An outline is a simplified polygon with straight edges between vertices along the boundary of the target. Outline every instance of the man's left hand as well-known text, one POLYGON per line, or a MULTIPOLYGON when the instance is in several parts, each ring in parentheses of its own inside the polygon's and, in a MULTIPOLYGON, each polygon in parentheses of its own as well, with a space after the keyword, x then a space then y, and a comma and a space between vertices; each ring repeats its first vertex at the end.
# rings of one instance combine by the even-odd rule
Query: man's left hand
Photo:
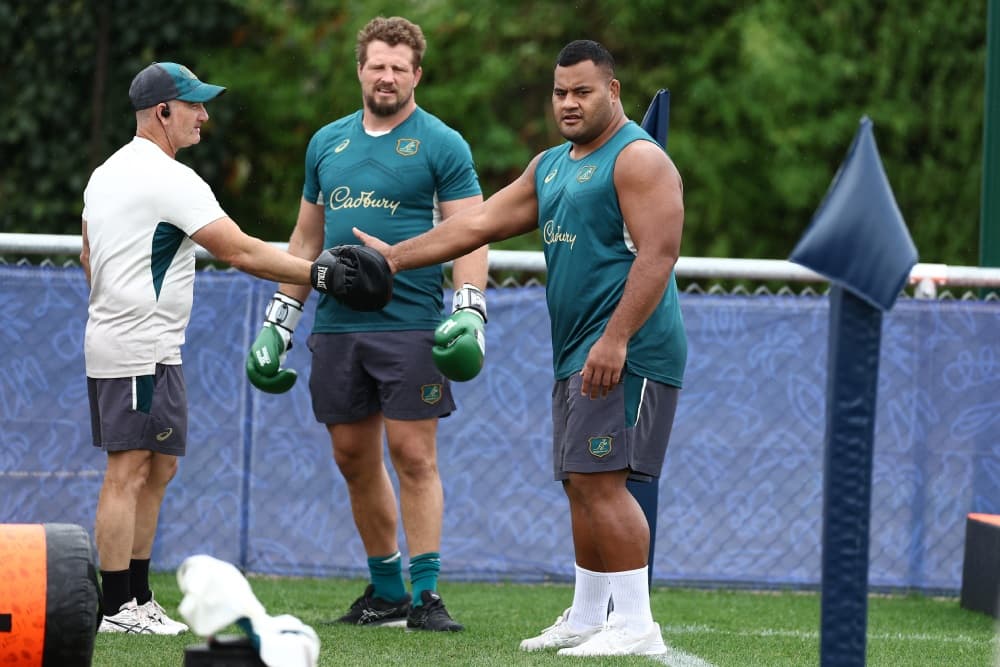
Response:
POLYGON ((445 376, 454 381, 466 381, 475 377, 483 366, 485 354, 485 324, 487 319, 486 300, 482 291, 472 283, 464 283, 453 295, 453 313, 440 324, 435 331, 435 343, 432 349, 432 355, 436 366, 445 376))

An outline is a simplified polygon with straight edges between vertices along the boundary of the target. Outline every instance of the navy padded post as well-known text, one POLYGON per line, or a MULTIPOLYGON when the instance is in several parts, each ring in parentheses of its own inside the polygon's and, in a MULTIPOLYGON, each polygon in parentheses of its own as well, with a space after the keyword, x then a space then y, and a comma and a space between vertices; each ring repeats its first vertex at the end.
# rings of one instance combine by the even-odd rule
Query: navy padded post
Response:
POLYGON ((825 443, 820 664, 824 667, 862 667, 865 663, 872 467, 882 312, 892 307, 918 257, 897 205, 876 147, 870 119, 863 117, 848 153, 812 221, 789 259, 831 279, 828 355, 827 408, 825 443))
POLYGON ((830 293, 826 434, 825 439, 822 552, 821 661, 823 667, 865 665, 871 486, 878 369, 882 316, 879 310, 840 287, 834 286, 830 293))
MULTIPOLYGON (((652 588, 658 506, 658 478, 648 482, 631 480, 627 481, 627 487, 640 506, 649 526, 648 584, 652 588)), ((665 149, 667 145, 669 122, 670 94, 668 90, 660 89, 654 96, 644 116, 641 127, 665 149)))

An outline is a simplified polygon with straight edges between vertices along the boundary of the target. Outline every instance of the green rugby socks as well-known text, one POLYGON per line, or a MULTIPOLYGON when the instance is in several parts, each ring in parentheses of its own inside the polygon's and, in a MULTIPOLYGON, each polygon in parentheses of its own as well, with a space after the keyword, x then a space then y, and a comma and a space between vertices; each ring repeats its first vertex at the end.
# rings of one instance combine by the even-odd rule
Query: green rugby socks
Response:
POLYGON ((369 557, 367 561, 372 583, 375 587, 375 596, 391 602, 400 601, 406 594, 406 590, 402 575, 401 555, 399 551, 387 556, 369 557))
POLYGON ((437 583, 441 565, 439 552, 429 552, 411 557, 409 571, 412 588, 413 600, 412 605, 419 607, 422 603, 421 592, 425 590, 436 591, 437 583))

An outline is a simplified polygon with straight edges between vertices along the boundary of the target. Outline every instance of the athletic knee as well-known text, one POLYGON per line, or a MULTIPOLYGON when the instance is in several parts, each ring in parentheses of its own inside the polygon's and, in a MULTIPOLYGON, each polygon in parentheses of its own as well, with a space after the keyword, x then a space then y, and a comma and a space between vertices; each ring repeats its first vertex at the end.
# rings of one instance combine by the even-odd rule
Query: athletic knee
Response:
POLYGON ((160 486, 165 487, 175 476, 178 470, 178 458, 175 456, 157 454, 153 459, 150 466, 150 473, 147 478, 147 484, 155 486, 160 486))
POLYGON ((341 473, 348 482, 374 474, 384 467, 381 457, 374 455, 365 449, 334 446, 333 451, 334 461, 341 473))
POLYGON ((569 478, 564 484, 564 489, 570 501, 588 506, 596 504, 613 504, 611 501, 620 499, 630 494, 626 487, 627 472, 623 471, 619 473, 596 473, 592 474, 578 473, 570 473, 569 478))
POLYGON ((440 478, 435 456, 426 456, 423 451, 419 452, 412 450, 404 450, 399 452, 395 452, 392 457, 394 470, 401 481, 405 479, 417 483, 425 481, 433 481, 440 478))
POLYGON ((334 462, 347 480, 374 474, 384 469, 382 450, 381 422, 377 420, 377 414, 358 423, 333 425, 328 426, 334 462))
POLYGON ((140 491, 150 477, 151 472, 152 452, 141 450, 134 450, 109 454, 103 485, 106 492, 122 495, 137 496, 140 491))
POLYGON ((102 494, 110 495, 116 497, 137 498, 148 479, 148 467, 147 469, 136 471, 131 475, 119 473, 113 474, 106 474, 103 483, 102 494))

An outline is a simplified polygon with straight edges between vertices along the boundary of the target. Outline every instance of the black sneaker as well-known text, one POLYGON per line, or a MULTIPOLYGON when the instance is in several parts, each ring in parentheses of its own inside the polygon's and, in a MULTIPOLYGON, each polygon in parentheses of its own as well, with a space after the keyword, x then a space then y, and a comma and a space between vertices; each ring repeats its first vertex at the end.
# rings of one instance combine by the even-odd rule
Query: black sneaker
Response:
POLYGON ((403 626, 407 621, 411 597, 408 593, 399 601, 393 602, 374 596, 374 584, 369 584, 366 588, 363 595, 354 601, 347 613, 334 621, 338 623, 369 626, 403 626))
POLYGON ((414 630, 441 631, 460 631, 465 630, 463 626, 451 618, 440 596, 435 592, 424 590, 421 594, 422 606, 410 606, 406 624, 407 631, 414 630))

